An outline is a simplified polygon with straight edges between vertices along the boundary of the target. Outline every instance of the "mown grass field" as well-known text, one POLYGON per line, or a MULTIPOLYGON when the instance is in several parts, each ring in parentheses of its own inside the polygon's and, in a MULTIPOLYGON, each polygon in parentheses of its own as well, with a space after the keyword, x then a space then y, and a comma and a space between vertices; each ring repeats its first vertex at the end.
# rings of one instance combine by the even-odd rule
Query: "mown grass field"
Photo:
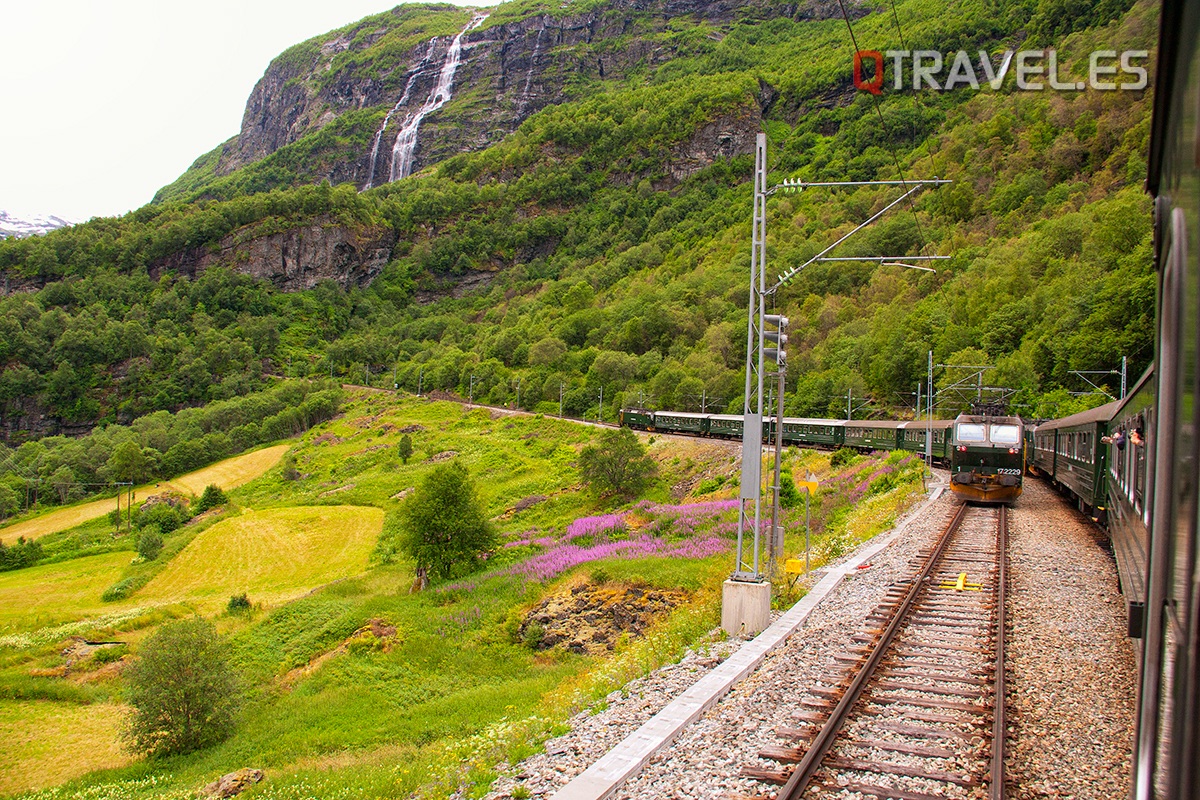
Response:
POLYGON ((265 448, 226 459, 199 470, 171 480, 169 485, 177 488, 188 494, 199 496, 208 485, 213 484, 226 491, 239 487, 263 475, 277 464, 292 445, 288 443, 265 448))
POLYGON ((303 506, 250 511, 222 521, 201 532, 152 581, 135 595, 140 603, 188 602, 209 613, 220 609, 232 594, 248 593, 252 601, 273 605, 297 597, 324 583, 362 573, 382 528, 384 511, 369 507, 339 506, 311 507, 303 506))
POLYGON ((134 759, 119 746, 117 732, 126 708, 113 703, 79 705, 40 701, 0 701, 0 795, 54 786, 92 771, 123 766, 134 759))
POLYGON ((0 573, 0 632, 23 631, 74 620, 111 610, 115 607, 101 602, 101 593, 116 580, 130 560, 130 552, 117 552, 31 567, 24 569, 0 573))
MULTIPOLYGON (((135 495, 143 498, 149 493, 166 488, 175 488, 188 494, 199 495, 208 484, 214 484, 226 490, 238 487, 264 474, 278 463, 291 445, 283 444, 233 457, 164 483, 143 485, 135 488, 135 495)), ((107 498, 56 510, 0 528, 0 541, 11 543, 19 537, 37 539, 49 534, 64 531, 108 514, 117 507, 117 498, 107 498)), ((122 496, 122 508, 126 507, 122 496)))

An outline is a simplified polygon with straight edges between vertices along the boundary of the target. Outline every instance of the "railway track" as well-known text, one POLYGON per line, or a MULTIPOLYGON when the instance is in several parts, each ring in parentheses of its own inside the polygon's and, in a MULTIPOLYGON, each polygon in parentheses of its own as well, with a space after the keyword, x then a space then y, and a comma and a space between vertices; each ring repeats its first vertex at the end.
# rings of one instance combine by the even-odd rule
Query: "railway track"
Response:
POLYGON ((1007 509, 964 506, 959 507, 934 546, 920 554, 913 578, 892 588, 847 649, 835 657, 835 667, 795 708, 782 711, 787 723, 775 728, 782 744, 760 751, 759 762, 742 770, 743 775, 773 786, 753 797, 795 800, 802 798, 867 797, 903 800, 937 800, 941 798, 1003 798, 1004 686, 1004 599, 1007 509))

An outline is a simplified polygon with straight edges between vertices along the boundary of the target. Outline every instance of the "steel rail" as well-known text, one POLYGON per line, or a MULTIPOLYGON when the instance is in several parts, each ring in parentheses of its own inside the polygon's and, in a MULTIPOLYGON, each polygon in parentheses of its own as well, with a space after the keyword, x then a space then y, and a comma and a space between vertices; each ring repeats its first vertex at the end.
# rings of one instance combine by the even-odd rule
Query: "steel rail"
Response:
POLYGON ((989 799, 994 800, 1004 800, 1005 793, 1004 780, 1004 750, 1006 726, 1005 711, 1006 696, 1005 681, 1005 641, 1007 565, 1007 535, 1008 521, 1007 506, 1001 505, 999 512, 997 536, 998 566, 996 598, 997 620, 996 639, 995 690, 994 700, 989 799))
POLYGON ((795 800, 803 794, 831 748, 842 726, 878 666, 933 569, 965 517, 967 506, 964 502, 952 518, 882 634, 875 647, 831 713, 829 718, 799 764, 777 795, 778 800, 795 800))

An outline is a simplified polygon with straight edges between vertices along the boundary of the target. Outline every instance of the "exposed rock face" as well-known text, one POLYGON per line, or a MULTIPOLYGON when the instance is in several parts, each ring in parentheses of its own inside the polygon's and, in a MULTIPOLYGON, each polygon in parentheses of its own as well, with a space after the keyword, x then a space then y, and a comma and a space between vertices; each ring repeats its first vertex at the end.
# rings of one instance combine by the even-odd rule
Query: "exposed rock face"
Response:
POLYGON ((547 598, 528 614, 518 629, 518 636, 535 649, 542 650, 557 647, 578 653, 597 653, 613 649, 621 634, 642 635, 655 619, 683 602, 687 595, 684 591, 651 589, 637 586, 579 585, 567 592, 547 598))
MULTIPOLYGON (((739 20, 826 19, 840 14, 838 3, 824 0, 790 3, 756 0, 747 3, 724 0, 616 0, 594 11, 558 17, 542 14, 505 22, 486 23, 462 36, 462 61, 454 77, 452 102, 422 121, 412 168, 414 172, 457 153, 483 149, 507 137, 529 116, 547 106, 579 97, 580 87, 596 81, 622 80, 633 70, 653 69, 674 58, 674 50, 653 37, 672 20, 686 18, 714 26, 714 37, 722 26, 739 20)), ((249 99, 239 135, 223 146, 216 172, 224 176, 326 126, 348 112, 373 111, 354 120, 358 140, 367 139, 366 145, 338 156, 327 152, 308 178, 338 183, 352 182, 363 188, 388 181, 393 141, 402 123, 425 103, 436 84, 453 37, 410 38, 412 45, 402 57, 378 55, 395 38, 388 35, 414 12, 399 6, 383 24, 376 17, 356 27, 296 46, 272 62, 249 99), (342 53, 354 53, 354 59, 338 58, 342 53), (393 113, 384 127, 384 114, 393 113)), ((754 114, 706 125, 671 166, 670 177, 676 182, 720 157, 750 152, 759 120, 754 114)), ((470 20, 471 10, 445 6, 446 13, 470 20)), ((855 2, 852 13, 857 17, 867 12, 855 2)))
POLYGON ((250 768, 244 768, 228 774, 205 786, 201 791, 202 795, 209 798, 229 798, 235 796, 251 786, 263 780, 264 774, 262 770, 250 768))
POLYGON ((156 276, 163 271, 176 271, 193 276, 215 265, 228 266, 246 274, 271 281, 284 292, 310 289, 328 279, 347 289, 367 285, 380 273, 388 261, 395 241, 395 233, 387 226, 354 228, 336 222, 329 218, 317 218, 310 224, 279 231, 265 231, 259 226, 252 226, 226 236, 215 251, 204 249, 185 250, 151 266, 151 275, 156 276))

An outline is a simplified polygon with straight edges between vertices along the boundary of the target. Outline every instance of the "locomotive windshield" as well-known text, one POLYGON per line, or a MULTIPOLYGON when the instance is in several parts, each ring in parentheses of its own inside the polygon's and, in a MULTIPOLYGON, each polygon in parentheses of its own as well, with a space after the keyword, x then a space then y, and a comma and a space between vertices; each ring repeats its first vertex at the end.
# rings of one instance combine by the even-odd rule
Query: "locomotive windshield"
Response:
POLYGON ((957 427, 957 437, 960 442, 985 442, 985 427, 983 424, 971 423, 959 423, 957 427))
POLYGON ((992 442, 998 444, 1017 444, 1020 440, 1020 431, 1018 426, 1009 424, 995 424, 991 425, 990 436, 992 442))

